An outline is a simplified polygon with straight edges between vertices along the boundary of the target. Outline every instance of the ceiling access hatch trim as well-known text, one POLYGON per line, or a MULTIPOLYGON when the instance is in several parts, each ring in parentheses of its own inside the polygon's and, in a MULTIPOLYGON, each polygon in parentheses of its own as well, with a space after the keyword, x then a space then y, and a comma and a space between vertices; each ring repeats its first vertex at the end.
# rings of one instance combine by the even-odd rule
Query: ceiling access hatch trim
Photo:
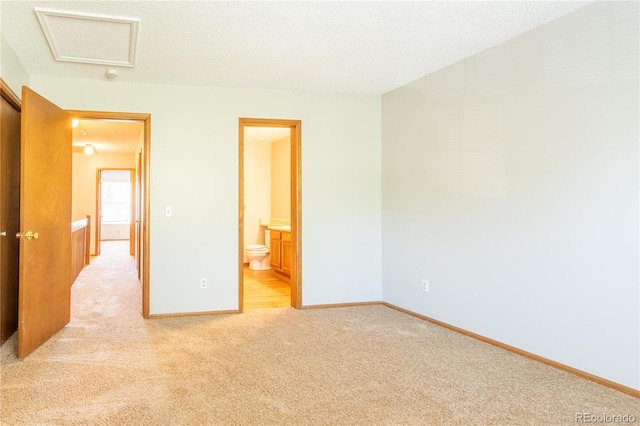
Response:
POLYGON ((57 61, 130 67, 134 66, 135 62, 138 33, 139 18, 122 17, 82 12, 56 10, 36 7, 34 10, 41 27, 54 57, 57 61))

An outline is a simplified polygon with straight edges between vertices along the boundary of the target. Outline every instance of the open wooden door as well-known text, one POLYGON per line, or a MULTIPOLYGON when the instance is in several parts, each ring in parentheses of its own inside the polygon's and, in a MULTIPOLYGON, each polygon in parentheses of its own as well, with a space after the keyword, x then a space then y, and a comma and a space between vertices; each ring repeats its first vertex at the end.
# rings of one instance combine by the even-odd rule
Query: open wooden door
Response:
POLYGON ((0 344, 4 343, 18 328, 18 265, 20 254, 20 243, 13 237, 20 228, 20 100, 0 77, 0 344))
POLYGON ((0 344, 4 343, 18 329, 18 299, 19 277, 19 243, 14 237, 19 230, 20 180, 20 150, 21 102, 0 77, 0 226, 0 344))
POLYGON ((129 237, 129 241, 130 255, 135 257, 135 249, 136 239, 135 241, 136 234, 135 230, 136 228, 135 224, 136 218, 136 196, 135 185, 137 178, 135 169, 130 169, 130 218, 129 237))
POLYGON ((67 324, 70 319, 71 263, 71 196, 72 174, 72 133, 71 118, 69 114, 28 88, 23 86, 22 96, 20 210, 20 232, 16 235, 20 240, 18 343, 18 357, 23 358, 32 352, 67 324))
POLYGON ((96 224, 95 233, 95 256, 99 256, 101 253, 101 242, 102 238, 101 234, 102 224, 102 193, 101 188, 102 184, 101 179, 101 171, 97 169, 96 188, 96 215, 95 226, 96 224))
POLYGON ((136 178, 135 187, 135 242, 135 257, 138 279, 142 282, 141 274, 142 242, 142 227, 140 226, 142 221, 142 208, 143 204, 142 195, 142 153, 138 152, 135 173, 136 178))

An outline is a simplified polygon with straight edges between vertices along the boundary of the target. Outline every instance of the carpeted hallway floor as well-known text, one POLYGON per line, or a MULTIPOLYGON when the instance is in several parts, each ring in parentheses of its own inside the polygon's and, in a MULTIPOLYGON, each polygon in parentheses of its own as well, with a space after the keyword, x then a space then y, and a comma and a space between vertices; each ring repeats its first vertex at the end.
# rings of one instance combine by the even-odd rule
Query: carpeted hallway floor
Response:
POLYGON ((640 400, 521 357, 382 306, 303 310, 284 308, 250 311, 243 314, 142 320, 140 288, 131 258, 116 245, 106 245, 103 254, 82 272, 72 289, 72 319, 69 325, 22 362, 15 358, 15 335, 1 348, 0 425, 425 425, 576 425, 577 414, 633 415, 640 422, 640 400))

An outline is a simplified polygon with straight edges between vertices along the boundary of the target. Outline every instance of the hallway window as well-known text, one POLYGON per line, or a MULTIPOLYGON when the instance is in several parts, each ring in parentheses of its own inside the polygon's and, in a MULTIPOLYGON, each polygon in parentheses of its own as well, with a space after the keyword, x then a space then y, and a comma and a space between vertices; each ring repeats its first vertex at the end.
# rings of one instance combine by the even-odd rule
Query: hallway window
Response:
POLYGON ((123 172, 109 171, 108 175, 106 171, 103 173, 101 185, 102 201, 102 223, 129 223, 131 212, 131 184, 129 180, 129 171, 123 172))

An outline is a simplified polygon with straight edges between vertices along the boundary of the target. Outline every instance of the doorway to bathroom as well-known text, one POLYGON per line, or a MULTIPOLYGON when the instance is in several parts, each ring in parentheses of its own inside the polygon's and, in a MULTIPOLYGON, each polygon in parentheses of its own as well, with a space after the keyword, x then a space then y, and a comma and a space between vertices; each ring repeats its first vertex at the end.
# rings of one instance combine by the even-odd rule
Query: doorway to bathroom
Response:
POLYGON ((239 310, 291 306, 298 309, 302 308, 301 257, 301 171, 300 167, 301 149, 301 120, 239 118, 239 125, 239 281, 239 310))

